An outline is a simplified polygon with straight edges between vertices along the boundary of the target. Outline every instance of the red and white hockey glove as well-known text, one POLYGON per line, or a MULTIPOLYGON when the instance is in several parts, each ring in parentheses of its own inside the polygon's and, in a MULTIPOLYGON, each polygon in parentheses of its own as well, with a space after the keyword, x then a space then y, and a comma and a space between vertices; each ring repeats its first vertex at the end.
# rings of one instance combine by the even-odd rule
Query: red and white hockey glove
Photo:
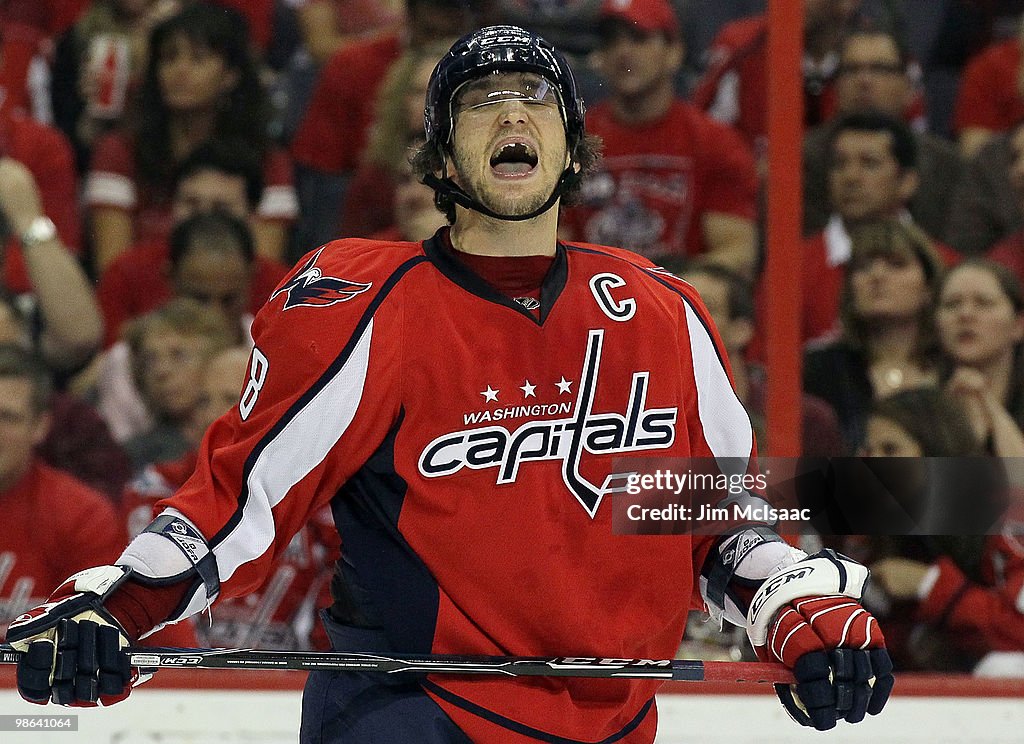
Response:
POLYGON ((126 698, 134 685, 150 678, 131 666, 121 649, 130 644, 127 634, 118 621, 104 606, 104 599, 127 579, 132 571, 118 566, 104 566, 85 570, 74 575, 59 586, 45 603, 21 615, 12 622, 7 631, 7 639, 15 649, 24 652, 18 664, 17 681, 20 694, 28 701, 39 704, 53 702, 61 705, 82 706, 110 705, 126 698))
POLYGON ((867 712, 875 716, 883 709, 893 687, 892 664, 886 649, 884 637, 875 618, 858 602, 869 572, 861 565, 828 549, 796 563, 768 578, 754 596, 748 614, 748 634, 759 657, 765 661, 780 661, 793 670, 797 683, 793 685, 776 685, 776 691, 786 709, 799 724, 822 730, 832 729, 840 718, 852 723, 860 722, 867 712))

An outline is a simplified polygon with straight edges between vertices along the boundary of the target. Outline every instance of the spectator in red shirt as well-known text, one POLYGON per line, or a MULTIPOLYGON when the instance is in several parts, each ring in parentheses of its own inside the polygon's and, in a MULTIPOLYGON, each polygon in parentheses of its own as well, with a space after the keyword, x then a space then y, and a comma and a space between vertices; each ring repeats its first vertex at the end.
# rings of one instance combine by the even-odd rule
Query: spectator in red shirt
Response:
POLYGON ((99 274, 134 242, 167 235, 171 225, 170 199, 175 171, 196 147, 210 140, 221 140, 247 147, 262 159, 265 186, 255 233, 259 253, 277 259, 283 255, 288 225, 296 216, 297 206, 288 155, 272 147, 267 135, 267 97, 259 81, 242 18, 232 10, 198 3, 156 26, 150 40, 148 64, 140 93, 138 124, 132 132, 114 132, 97 141, 84 195, 92 220, 94 264, 99 274))
POLYGON ((1024 118, 1024 57, 1021 36, 990 45, 968 62, 960 82, 954 114, 954 127, 961 151, 965 158, 971 158, 996 134, 1010 129, 1024 118))
POLYGON ((50 77, 47 36, 37 28, 6 18, 0 13, 0 117, 16 112, 46 123, 52 119, 48 82, 50 77))
POLYGON ((52 469, 35 455, 35 449, 44 439, 50 426, 49 410, 52 382, 45 364, 21 345, 0 344, 0 507, 3 517, 0 521, 0 640, 4 637, 8 623, 34 604, 60 576, 84 569, 100 555, 114 560, 124 543, 124 531, 109 499, 65 473, 52 469))
POLYGON ((672 81, 684 58, 678 20, 667 0, 607 1, 601 11, 598 65, 612 95, 588 112, 588 132, 603 138, 603 158, 596 171, 583 182, 578 206, 566 209, 562 225, 570 239, 625 247, 658 262, 664 256, 700 256, 752 278, 756 261, 756 215, 757 180, 752 153, 739 136, 676 96, 672 81))
MULTIPOLYGON (((131 464, 126 454, 113 438, 106 424, 93 407, 74 395, 63 391, 56 391, 52 396, 48 412, 51 423, 45 438, 36 448, 36 454, 51 467, 67 471, 87 485, 105 494, 113 501, 119 500, 122 489, 131 475, 131 464)), ((0 344, 14 344, 34 351, 30 321, 21 310, 15 297, 0 291, 0 344)))
MULTIPOLYGON (((178 171, 171 213, 177 225, 198 214, 220 212, 244 221, 251 226, 256 220, 256 211, 263 189, 259 165, 252 153, 227 143, 211 142, 201 146, 189 156, 178 171)), ((99 280, 97 292, 106 327, 106 346, 112 345, 119 337, 121 328, 126 321, 158 307, 172 297, 171 271, 168 241, 162 240, 135 246, 114 260, 99 280)), ((246 306, 249 313, 255 314, 288 270, 284 264, 257 254, 253 259, 251 282, 246 306)))
MULTIPOLYGON (((18 111, 0 115, 0 158, 11 159, 20 163, 28 170, 44 212, 55 224, 58 237, 66 248, 76 255, 80 253, 82 242, 77 198, 78 184, 72 151, 69 142, 58 130, 38 122, 18 111)), ((15 232, 0 236, 0 240, 7 241, 8 254, 6 272, 6 282, 11 289, 17 292, 28 291, 31 286, 17 239, 20 233, 15 232)))
POLYGON ((373 121, 378 91, 389 69, 405 50, 436 40, 457 36, 477 26, 478 16, 464 0, 406 0, 406 22, 404 30, 353 43, 338 50, 323 67, 306 112, 292 143, 291 151, 296 163, 301 215, 295 245, 299 256, 315 246, 337 238, 338 205, 343 204, 350 179, 358 165, 373 121))

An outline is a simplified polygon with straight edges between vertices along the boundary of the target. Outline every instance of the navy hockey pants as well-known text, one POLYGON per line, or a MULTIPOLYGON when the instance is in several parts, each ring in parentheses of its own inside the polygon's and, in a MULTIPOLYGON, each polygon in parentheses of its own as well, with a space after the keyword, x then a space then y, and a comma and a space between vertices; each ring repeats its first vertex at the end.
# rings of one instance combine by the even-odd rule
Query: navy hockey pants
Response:
MULTIPOLYGON (((300 744, 471 744, 470 740, 423 690, 416 675, 385 675, 381 673, 310 671, 303 693, 300 744)), ((382 632, 340 625, 329 617, 326 611, 320 614, 333 648, 340 651, 365 651, 386 653, 390 651, 382 632)))

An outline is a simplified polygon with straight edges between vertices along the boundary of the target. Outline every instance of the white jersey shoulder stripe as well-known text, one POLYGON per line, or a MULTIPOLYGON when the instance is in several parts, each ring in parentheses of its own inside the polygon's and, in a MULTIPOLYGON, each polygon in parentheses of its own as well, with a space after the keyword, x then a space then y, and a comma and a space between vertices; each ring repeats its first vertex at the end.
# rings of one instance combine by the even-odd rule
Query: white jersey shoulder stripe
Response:
POLYGON ((232 531, 213 548, 221 582, 227 582, 240 566, 261 556, 273 543, 276 531, 271 510, 286 497, 290 490, 318 466, 346 432, 354 417, 362 399, 369 362, 373 323, 371 318, 360 336, 349 357, 336 373, 291 419, 262 449, 249 472, 246 483, 248 494, 240 519, 232 531), (331 411, 330 417, 324 417, 324 411, 331 411))
POLYGON ((710 333, 689 302, 683 297, 696 387, 698 411, 705 439, 715 458, 729 458, 731 467, 741 464, 744 473, 753 449, 753 433, 749 418, 732 386, 710 333), (741 463, 732 459, 739 458, 741 463))

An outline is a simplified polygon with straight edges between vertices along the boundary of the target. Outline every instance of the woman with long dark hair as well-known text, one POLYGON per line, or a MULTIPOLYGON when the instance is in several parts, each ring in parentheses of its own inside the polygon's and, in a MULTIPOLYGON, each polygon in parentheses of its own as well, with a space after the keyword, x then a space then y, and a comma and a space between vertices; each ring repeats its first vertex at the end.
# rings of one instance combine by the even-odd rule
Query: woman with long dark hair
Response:
POLYGON ((254 227, 258 252, 275 258, 283 254, 287 225, 298 213, 290 162, 283 150, 273 147, 267 134, 268 102, 252 57, 244 18, 232 10, 197 2, 157 26, 150 37, 148 62, 134 112, 134 124, 127 130, 111 133, 97 142, 84 193, 91 219, 94 265, 98 273, 135 242, 165 239, 172 225, 169 204, 171 187, 176 169, 196 147, 212 139, 238 143, 262 158, 266 185, 254 227))
POLYGON ((840 311, 844 334, 838 341, 809 349, 804 360, 804 391, 828 401, 838 415, 845 440, 851 451, 858 449, 864 440, 866 418, 872 401, 902 389, 935 383, 937 379, 937 358, 932 318, 933 299, 942 269, 941 261, 927 237, 917 228, 894 218, 864 223, 851 228, 852 258, 844 280, 840 311))

